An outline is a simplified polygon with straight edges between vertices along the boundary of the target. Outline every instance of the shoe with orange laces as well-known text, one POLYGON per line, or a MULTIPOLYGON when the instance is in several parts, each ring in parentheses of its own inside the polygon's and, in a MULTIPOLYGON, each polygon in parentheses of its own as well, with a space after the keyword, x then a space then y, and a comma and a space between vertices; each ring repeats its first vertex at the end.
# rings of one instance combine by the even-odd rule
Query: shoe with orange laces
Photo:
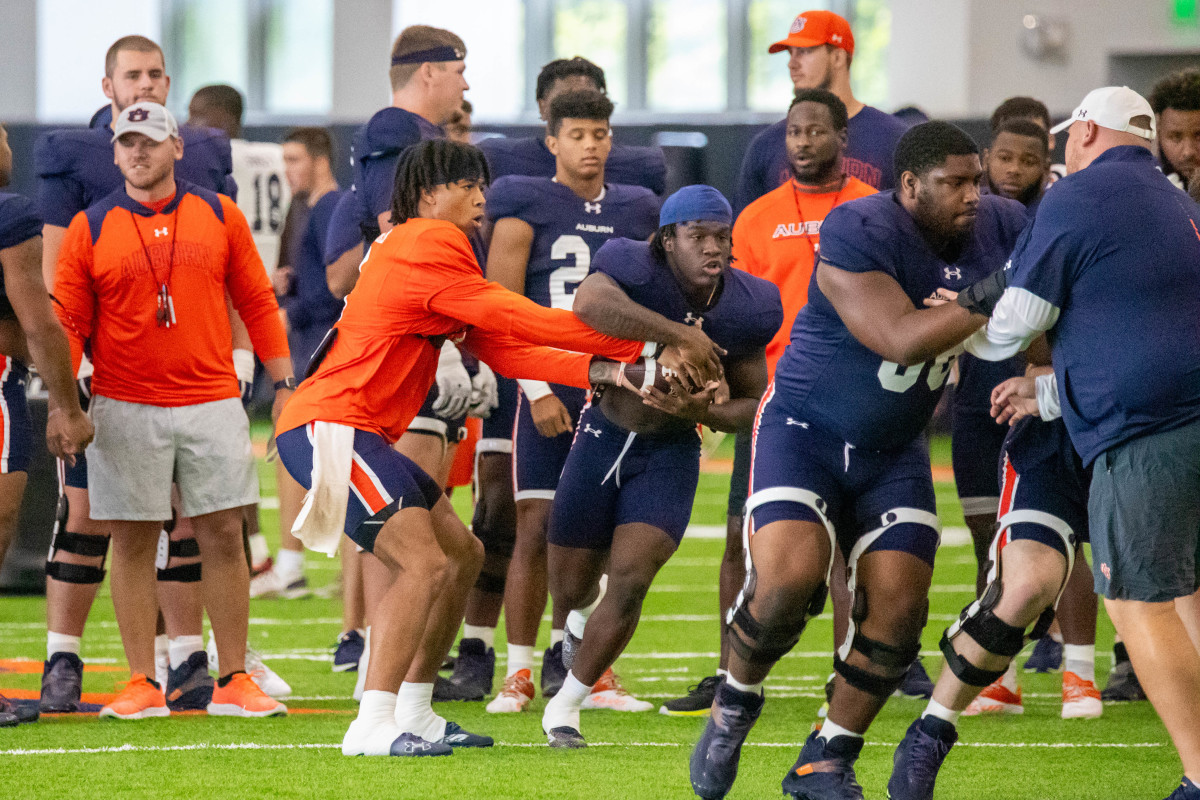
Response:
POLYGON ((626 691, 614 671, 609 667, 593 687, 591 692, 581 705, 581 709, 604 709, 627 712, 642 712, 652 710, 654 706, 649 702, 637 699, 626 691))
POLYGON ((506 678, 501 690, 492 701, 487 704, 486 711, 493 713, 511 713, 524 711, 535 696, 536 691, 531 678, 531 669, 520 669, 506 678))
POLYGON ((984 714, 1009 714, 1016 715, 1023 714, 1023 708, 1021 690, 1018 686, 1015 693, 1003 686, 1002 678, 995 681, 984 689, 970 704, 962 713, 963 716, 972 716, 984 714))
POLYGON ((99 718, 110 718, 130 720, 169 716, 170 712, 161 688, 141 673, 134 673, 124 687, 111 702, 105 705, 99 713, 99 718))
POLYGON ((207 714, 215 716, 264 717, 287 715, 287 707, 264 692, 246 672, 234 672, 224 686, 218 680, 213 689, 212 700, 207 707, 207 714))
POLYGON ((1094 682, 1080 678, 1075 672, 1065 671, 1063 675, 1063 688, 1062 692, 1063 702, 1061 714, 1063 719, 1082 718, 1097 718, 1102 715, 1103 709, 1101 695, 1094 682))

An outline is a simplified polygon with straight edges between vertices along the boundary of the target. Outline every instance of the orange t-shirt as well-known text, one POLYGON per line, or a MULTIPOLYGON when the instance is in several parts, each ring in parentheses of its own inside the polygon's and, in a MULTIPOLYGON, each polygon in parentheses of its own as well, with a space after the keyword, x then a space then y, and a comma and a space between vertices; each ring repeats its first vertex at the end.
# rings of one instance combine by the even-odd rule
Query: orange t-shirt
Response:
POLYGON ((335 422, 377 434, 392 442, 398 440, 420 408, 435 377, 441 341, 448 337, 503 375, 587 387, 590 353, 630 362, 640 357, 644 344, 600 334, 566 310, 546 308, 483 278, 467 237, 451 222, 413 218, 377 238, 360 268, 360 276, 335 327, 338 335, 315 374, 303 381, 280 416, 276 429, 279 434, 313 421, 335 422))
POLYGON ((819 233, 821 224, 828 213, 839 204, 875 193, 876 189, 854 177, 847 177, 845 185, 837 192, 815 194, 799 191, 794 179, 764 195, 746 207, 738 217, 733 229, 733 253, 737 267, 753 275, 769 280, 779 288, 784 311, 782 327, 766 348, 769 375, 773 377, 776 364, 790 340, 790 333, 797 313, 807 302, 808 287, 819 251, 819 233))
POLYGON ((92 393, 128 402, 174 408, 240 396, 232 359, 232 337, 226 300, 227 293, 246 326, 261 361, 288 357, 289 350, 274 294, 243 214, 231 199, 177 180, 176 196, 157 211, 135 202, 121 189, 74 216, 64 237, 57 264, 54 288, 56 310, 69 338, 73 369, 78 370, 85 342, 90 341, 94 369, 92 393), (158 323, 160 287, 167 284, 174 321, 169 327, 158 323))

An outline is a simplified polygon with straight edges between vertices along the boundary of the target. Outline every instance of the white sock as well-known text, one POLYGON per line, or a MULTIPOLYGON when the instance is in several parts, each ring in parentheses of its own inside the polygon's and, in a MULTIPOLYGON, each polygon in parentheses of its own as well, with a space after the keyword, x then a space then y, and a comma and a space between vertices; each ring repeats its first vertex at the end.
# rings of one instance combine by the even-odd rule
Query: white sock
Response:
POLYGON ((1056 630, 1048 633, 1051 639, 1060 644, 1063 644, 1063 637, 1061 631, 1056 630))
POLYGON ((761 682, 753 684, 745 684, 739 681, 729 673, 726 673, 726 683, 731 687, 739 691, 751 694, 757 696, 761 694, 763 685, 761 682))
POLYGON ((562 642, 565 636, 563 628, 552 628, 551 632, 550 641, 551 647, 552 647, 562 642))
POLYGON ((364 648, 358 666, 356 683, 352 695, 353 699, 360 700, 365 693, 365 685, 369 664, 371 644, 371 626, 367 626, 365 630, 364 639, 364 648))
POLYGON ((166 634, 156 635, 154 642, 155 658, 155 673, 154 680, 159 683, 161 688, 165 690, 167 680, 169 676, 168 672, 169 662, 169 640, 166 634))
POLYGON ((79 656, 81 649, 81 637, 57 633, 48 630, 47 637, 47 661, 56 653, 59 652, 69 653, 79 656))
POLYGON ((248 537, 248 541, 251 555, 251 563, 256 566, 263 564, 270 556, 268 545, 265 537, 261 532, 248 537))
POLYGON ((932 716, 945 721, 956 726, 961 713, 946 707, 935 700, 931 699, 926 709, 921 717, 932 716))
POLYGON ((1009 665, 1001 679, 1001 685, 1011 692, 1015 693, 1018 687, 1017 683, 1016 664, 1014 659, 1009 665))
POLYGON ((299 552, 281 548, 277 554, 274 568, 277 574, 283 577, 298 577, 302 575, 304 570, 304 555, 302 551, 299 552))
POLYGON ((601 602, 606 592, 607 584, 607 574, 603 574, 599 581, 599 591, 594 601, 586 607, 572 610, 568 615, 565 627, 577 638, 582 640, 587 620, 601 602))
POLYGON ((167 634, 160 634, 155 636, 154 645, 156 659, 161 655, 166 655, 169 651, 169 640, 167 634))
POLYGON ((1075 673, 1078 677, 1086 681, 1095 681, 1095 645, 1080 645, 1064 644, 1064 670, 1075 673))
POLYGON ((729 673, 728 669, 718 668, 715 674, 719 677, 728 677, 729 673))
POLYGON ((507 646, 507 666, 506 677, 513 675, 519 670, 526 669, 532 672, 533 664, 533 646, 518 645, 510 642, 507 646))
POLYGON ((168 652, 170 668, 176 670, 195 652, 202 651, 204 647, 203 637, 199 635, 189 635, 169 639, 168 652))
POLYGON ((838 736, 848 736, 854 738, 863 738, 863 734, 854 732, 835 723, 827 717, 820 730, 819 737, 828 740, 838 736))
POLYGON ((415 683, 403 682, 398 693, 395 711, 395 722, 402 732, 410 732, 429 742, 436 742, 445 737, 446 720, 435 713, 431 707, 434 683, 415 683))
POLYGON ((347 731, 343 739, 342 752, 346 755, 359 755, 386 756, 390 754, 391 745, 400 734, 394 719, 396 700, 396 694, 380 690, 364 691, 357 717, 347 731))
POLYGON ((477 626, 469 624, 464 624, 462 639, 474 638, 482 640, 484 644, 485 651, 494 647, 496 627, 477 626))
POLYGON ((397 694, 381 690, 369 690, 364 692, 360 702, 357 720, 372 727, 379 725, 394 725, 397 700, 397 694))
POLYGON ((548 701, 544 712, 542 724, 546 732, 558 727, 569 727, 580 730, 580 710, 582 703, 589 695, 592 687, 585 685, 576 678, 573 672, 568 672, 563 684, 558 693, 548 701))

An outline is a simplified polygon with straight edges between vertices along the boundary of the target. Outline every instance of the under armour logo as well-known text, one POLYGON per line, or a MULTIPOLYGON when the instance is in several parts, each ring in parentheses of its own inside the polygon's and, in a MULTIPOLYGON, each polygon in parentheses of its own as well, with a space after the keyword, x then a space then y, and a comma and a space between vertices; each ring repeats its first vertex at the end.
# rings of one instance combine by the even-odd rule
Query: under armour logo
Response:
POLYGON ((402 748, 404 752, 411 753, 427 751, 432 749, 430 743, 419 740, 417 741, 407 741, 403 743, 402 748))
POLYGON ((168 235, 168 230, 167 226, 162 228, 155 228, 154 233, 155 237, 166 236, 168 235))
POLYGON ((593 213, 599 215, 601 212, 601 202, 596 202, 594 203, 585 201, 584 206, 585 213, 593 213))
POLYGON ((946 280, 957 280, 962 278, 961 269, 957 267, 945 267, 944 272, 946 280))
POLYGON ((809 423, 805 422, 799 421, 791 417, 787 417, 785 421, 786 425, 798 426, 804 429, 809 429, 809 423))
POLYGON ((585 423, 584 433, 588 433, 592 434, 595 438, 599 438, 601 435, 601 430, 593 428, 590 424, 585 423))
POLYGON ((694 325, 698 327, 702 327, 703 317, 699 315, 696 315, 689 311, 686 315, 684 321, 685 324, 694 325))
POLYGON ((127 119, 131 122, 143 122, 148 120, 149 114, 149 110, 144 108, 139 108, 133 109, 128 113, 127 119))
POLYGON ((830 41, 834 43, 841 43, 843 37, 839 34, 830 34, 830 41))

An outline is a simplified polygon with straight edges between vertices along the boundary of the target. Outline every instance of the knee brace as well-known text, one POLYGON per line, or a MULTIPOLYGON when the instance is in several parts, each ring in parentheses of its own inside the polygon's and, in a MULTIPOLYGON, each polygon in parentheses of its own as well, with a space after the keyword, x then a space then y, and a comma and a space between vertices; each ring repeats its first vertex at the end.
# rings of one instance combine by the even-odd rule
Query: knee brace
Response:
POLYGON ((799 640, 805 626, 804 622, 795 630, 776 625, 764 625, 753 617, 746 605, 741 602, 739 597, 739 602, 729 612, 726 625, 729 644, 738 655, 753 664, 772 665, 790 651, 799 640))
POLYGON ((193 558, 200 556, 199 546, 195 538, 172 540, 164 529, 160 534, 156 558, 157 580, 164 581, 187 583, 200 582, 202 573, 201 564, 197 562, 185 564, 172 564, 172 559, 193 558))
MULTIPOLYGON (((920 648, 919 635, 911 641, 899 644, 886 643, 866 636, 858 629, 858 625, 867 618, 868 612, 867 594, 864 589, 854 588, 854 603, 851 613, 851 623, 846 642, 835 652, 834 669, 851 686, 866 693, 879 697, 889 697, 898 688, 909 668, 918 655, 920 648), (860 653, 877 671, 869 670, 850 664, 846 661, 852 651, 860 653)), ((924 620, 928 614, 928 602, 926 602, 918 631, 924 628, 924 620)))
POLYGON ((84 584, 98 584, 102 582, 106 573, 104 566, 110 539, 109 535, 83 534, 67 531, 56 525, 46 567, 46 575, 50 578, 67 583, 84 584), (100 566, 76 564, 54 560, 59 550, 76 555, 99 558, 100 566))

